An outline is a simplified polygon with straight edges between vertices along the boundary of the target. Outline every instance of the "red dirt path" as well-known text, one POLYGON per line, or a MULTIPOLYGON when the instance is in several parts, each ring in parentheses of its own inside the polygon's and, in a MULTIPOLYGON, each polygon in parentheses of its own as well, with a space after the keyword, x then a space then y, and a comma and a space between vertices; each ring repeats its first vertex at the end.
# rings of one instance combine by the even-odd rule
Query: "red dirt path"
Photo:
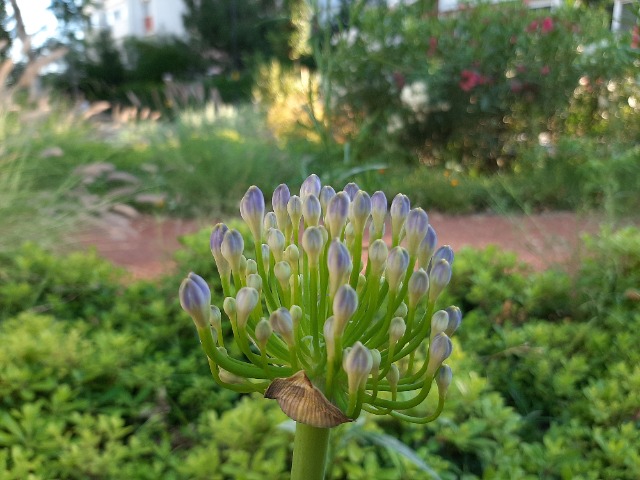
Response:
MULTIPOLYGON (((502 216, 482 214, 461 216, 454 216, 435 213, 430 214, 430 222, 437 231, 439 244, 450 244, 456 251, 465 246, 481 247, 496 243, 501 249, 516 252, 520 259, 530 264, 537 269, 544 269, 555 264, 570 262, 574 256, 581 234, 598 232, 598 221, 592 217, 583 218, 567 212, 556 212, 527 216, 502 216)), ((175 266, 172 260, 173 252, 179 248, 178 237, 212 224, 201 221, 174 219, 158 219, 142 216, 127 221, 109 222, 81 234, 76 238, 82 247, 95 246, 99 254, 111 261, 116 265, 124 267, 136 278, 151 279, 171 270, 175 266)))

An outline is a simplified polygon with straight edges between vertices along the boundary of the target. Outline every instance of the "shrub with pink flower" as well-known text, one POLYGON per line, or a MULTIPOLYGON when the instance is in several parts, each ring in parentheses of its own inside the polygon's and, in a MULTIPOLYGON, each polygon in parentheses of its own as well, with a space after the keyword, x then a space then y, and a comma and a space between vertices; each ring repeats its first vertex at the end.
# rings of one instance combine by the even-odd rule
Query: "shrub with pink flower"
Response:
POLYGON ((541 24, 541 29, 542 33, 546 34, 551 32, 552 30, 553 32, 554 26, 553 20, 551 17, 548 17, 544 18, 541 24))

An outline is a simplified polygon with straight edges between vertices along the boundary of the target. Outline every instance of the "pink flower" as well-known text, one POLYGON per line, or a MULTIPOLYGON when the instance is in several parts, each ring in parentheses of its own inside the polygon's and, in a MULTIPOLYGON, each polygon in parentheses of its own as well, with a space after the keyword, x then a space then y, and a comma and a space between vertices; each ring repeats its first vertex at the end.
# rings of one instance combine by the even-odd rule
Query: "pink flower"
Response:
POLYGON ((470 91, 478 85, 481 85, 487 83, 488 79, 477 72, 472 70, 463 70, 461 73, 461 79, 459 83, 459 87, 466 92, 470 91))
POLYGON ((548 75, 550 72, 550 68, 548 65, 544 65, 540 70, 540 74, 544 76, 548 75))
POLYGON ((632 34, 632 38, 631 47, 632 49, 636 49, 640 48, 640 28, 637 24, 633 29, 632 34))
POLYGON ((427 56, 432 57, 430 56, 434 56, 437 52, 438 45, 438 41, 437 37, 433 36, 429 38, 429 48, 427 52, 427 56))
POLYGON ((516 66, 516 70, 518 73, 522 73, 526 72, 527 69, 525 65, 520 64, 516 66))
POLYGON ((530 33, 535 32, 538 28, 538 22, 537 20, 533 20, 528 26, 526 29, 526 31, 530 33))
POLYGON ((546 34, 550 32, 554 29, 554 25, 553 20, 551 17, 547 17, 542 20, 541 28, 542 32, 546 34))

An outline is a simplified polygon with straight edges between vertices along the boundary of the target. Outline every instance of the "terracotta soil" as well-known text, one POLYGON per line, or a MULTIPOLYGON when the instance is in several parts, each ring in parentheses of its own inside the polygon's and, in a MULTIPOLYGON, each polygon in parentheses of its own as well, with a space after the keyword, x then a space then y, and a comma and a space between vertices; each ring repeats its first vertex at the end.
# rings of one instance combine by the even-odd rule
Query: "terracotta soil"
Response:
MULTIPOLYGON (((541 270, 556 264, 569 262, 574 258, 582 233, 597 233, 599 221, 592 217, 581 217, 569 212, 554 212, 524 216, 503 216, 482 214, 459 216, 430 213, 430 222, 437 231, 439 245, 448 244, 456 250, 466 246, 482 248, 494 243, 502 250, 515 252, 524 261, 541 270)), ((84 248, 95 247, 100 255, 117 265, 126 268, 135 279, 153 279, 176 268, 171 256, 180 246, 177 237, 194 232, 205 226, 212 226, 214 222, 176 219, 159 219, 147 216, 139 216, 133 219, 105 222, 78 235, 77 242, 84 248)))

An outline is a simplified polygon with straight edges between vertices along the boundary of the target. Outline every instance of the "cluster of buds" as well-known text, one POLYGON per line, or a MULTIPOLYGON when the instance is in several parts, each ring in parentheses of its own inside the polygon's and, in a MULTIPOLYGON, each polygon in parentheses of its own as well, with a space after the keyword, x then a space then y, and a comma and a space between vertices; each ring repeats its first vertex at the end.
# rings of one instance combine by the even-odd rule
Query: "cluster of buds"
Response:
POLYGON ((410 208, 409 198, 399 193, 389 206, 383 191, 370 195, 351 182, 339 193, 312 175, 303 182, 298 195, 293 195, 284 183, 275 189, 271 202, 273 211, 266 212, 264 195, 253 185, 241 200, 240 213, 249 228, 257 258, 246 259, 242 233, 221 223, 213 228, 210 245, 225 296, 223 308, 237 344, 236 355, 231 355, 224 345, 221 309, 211 305, 211 293, 204 279, 191 272, 180 286, 180 303, 194 321, 216 383, 238 392, 259 392, 278 401, 283 411, 296 421, 325 429, 357 418, 362 410, 418 423, 433 421, 441 413, 453 372, 444 362, 452 353, 451 337, 461 323, 461 311, 455 306, 435 311, 437 299, 450 280, 454 255, 450 246, 437 247, 437 237, 423 208, 410 208), (434 382, 438 390, 438 404, 434 411, 419 417, 408 412, 426 399, 434 382))

